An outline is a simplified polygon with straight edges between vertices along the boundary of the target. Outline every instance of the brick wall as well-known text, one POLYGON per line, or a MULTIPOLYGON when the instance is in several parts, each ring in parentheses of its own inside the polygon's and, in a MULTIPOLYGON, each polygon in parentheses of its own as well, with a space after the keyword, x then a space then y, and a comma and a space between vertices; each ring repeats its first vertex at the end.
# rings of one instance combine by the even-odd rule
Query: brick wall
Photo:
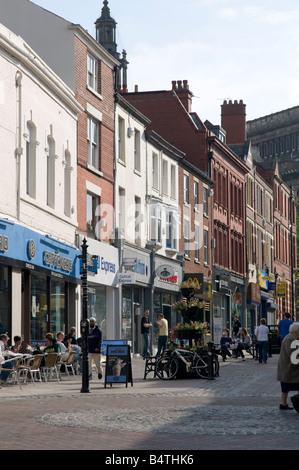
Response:
MULTIPOLYGON (((87 56, 88 50, 86 44, 77 37, 75 37, 75 92, 78 100, 86 111, 79 116, 78 125, 78 224, 78 231, 81 233, 86 233, 86 181, 98 187, 101 194, 100 203, 113 206, 113 191, 114 173, 113 169, 114 161, 114 73, 113 68, 109 67, 106 63, 99 61, 98 65, 99 85, 99 94, 94 93, 87 88, 87 56), (88 103, 101 114, 102 118, 100 122, 99 139, 99 169, 102 175, 87 168, 87 109, 88 103)), ((112 214, 110 214, 106 230, 111 229, 113 222, 112 214)), ((110 234, 104 233, 104 237, 108 239, 110 234)))

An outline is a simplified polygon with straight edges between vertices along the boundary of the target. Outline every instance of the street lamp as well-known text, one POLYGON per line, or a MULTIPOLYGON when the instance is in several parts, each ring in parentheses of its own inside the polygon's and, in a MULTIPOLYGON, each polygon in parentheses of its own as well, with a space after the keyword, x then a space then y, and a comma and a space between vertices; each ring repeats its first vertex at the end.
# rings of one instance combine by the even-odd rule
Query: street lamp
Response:
POLYGON ((86 239, 84 238, 81 246, 82 250, 82 256, 81 254, 82 264, 82 270, 81 274, 82 286, 82 317, 80 325, 82 344, 82 384, 81 393, 90 393, 89 384, 89 368, 88 345, 89 321, 87 317, 88 295, 87 275, 88 271, 87 266, 87 249, 88 247, 86 239))

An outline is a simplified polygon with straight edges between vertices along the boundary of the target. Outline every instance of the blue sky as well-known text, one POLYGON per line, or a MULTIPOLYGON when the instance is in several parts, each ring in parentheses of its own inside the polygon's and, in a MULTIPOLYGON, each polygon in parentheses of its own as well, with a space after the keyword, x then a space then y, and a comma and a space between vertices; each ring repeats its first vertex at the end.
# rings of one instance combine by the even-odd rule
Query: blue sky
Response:
MULTIPOLYGON (((159 90, 170 89, 172 80, 188 80, 189 86, 194 95, 192 107, 203 121, 207 119, 214 124, 220 124, 221 105, 224 99, 243 100, 247 106, 247 119, 251 120, 268 114, 299 105, 299 0, 245 0, 109 0, 111 15, 117 22, 117 42, 119 51, 126 50, 129 63, 128 76, 129 91, 134 91, 134 86, 138 85, 140 91, 159 90)), ((95 31, 94 22, 100 15, 103 4, 103 0, 34 0, 35 3, 74 23, 78 23, 94 36, 95 31)))

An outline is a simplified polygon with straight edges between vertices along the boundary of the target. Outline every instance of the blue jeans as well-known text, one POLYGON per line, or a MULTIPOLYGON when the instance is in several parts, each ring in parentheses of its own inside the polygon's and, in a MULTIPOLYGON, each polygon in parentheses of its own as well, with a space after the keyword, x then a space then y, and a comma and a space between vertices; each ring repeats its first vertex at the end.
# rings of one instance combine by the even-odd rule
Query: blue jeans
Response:
POLYGON ((166 349, 167 343, 167 336, 159 336, 158 339, 158 347, 157 356, 160 356, 164 349, 166 349))
POLYGON ((150 334, 148 333, 143 333, 143 356, 149 356, 151 355, 149 350, 149 346, 150 334))
MULTIPOLYGON (((13 361, 7 360, 2 363, 3 368, 9 369, 13 369, 13 361)), ((5 382, 10 374, 10 372, 4 371, 2 371, 1 374, 1 380, 5 382)))
POLYGON ((268 348, 268 341, 257 341, 256 345, 258 353, 259 362, 267 362, 268 348))

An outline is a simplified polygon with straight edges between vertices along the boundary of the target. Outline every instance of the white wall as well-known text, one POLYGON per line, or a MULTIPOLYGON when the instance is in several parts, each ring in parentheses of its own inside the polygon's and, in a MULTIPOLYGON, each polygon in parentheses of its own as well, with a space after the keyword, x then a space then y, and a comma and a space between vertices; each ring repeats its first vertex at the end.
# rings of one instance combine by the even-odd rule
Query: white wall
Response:
POLYGON ((0 216, 10 218, 37 231, 50 234, 69 243, 74 243, 76 226, 77 174, 76 166, 77 114, 80 110, 72 92, 63 83, 39 58, 24 42, 21 38, 17 37, 0 24, 0 138, 1 142, 0 157, 0 163, 2 171, 0 175, 0 216), (26 192, 26 157, 27 121, 32 121, 36 127, 36 197, 30 197, 26 192), (55 209, 47 206, 47 163, 48 147, 47 138, 51 133, 56 143, 55 174, 55 209), (68 218, 64 213, 64 162, 66 148, 71 156, 71 205, 75 208, 68 218), (17 194, 18 186, 16 150, 18 146, 22 148, 22 154, 20 158, 20 199, 19 212, 17 194), (17 87, 16 83, 17 72, 21 78, 17 87))

